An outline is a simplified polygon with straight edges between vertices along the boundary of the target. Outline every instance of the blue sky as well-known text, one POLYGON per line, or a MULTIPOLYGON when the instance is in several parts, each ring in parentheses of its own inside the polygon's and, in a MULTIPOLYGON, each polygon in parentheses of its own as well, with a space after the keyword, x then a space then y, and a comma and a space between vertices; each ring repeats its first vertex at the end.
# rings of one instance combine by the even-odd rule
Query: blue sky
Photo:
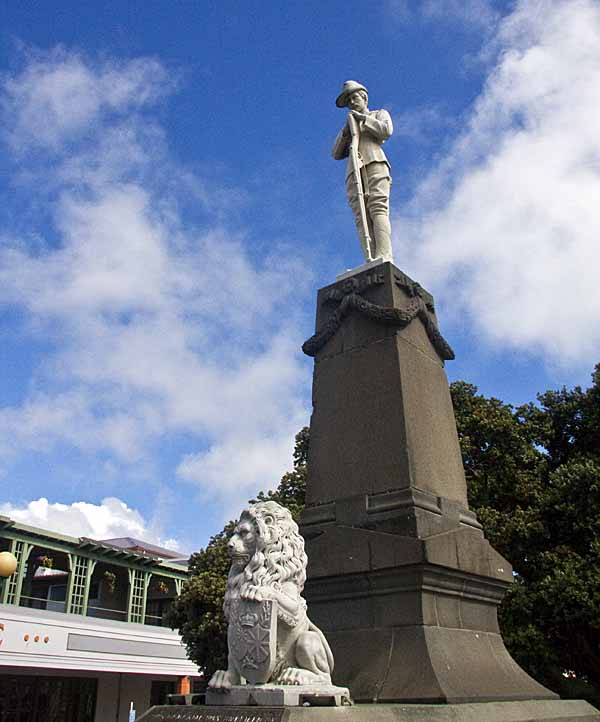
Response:
POLYGON ((392 221, 396 264, 435 294, 442 331, 458 355, 447 367, 449 378, 471 381, 484 393, 518 404, 549 388, 587 383, 600 356, 600 287, 597 282, 600 226, 600 6, 593 0, 392 0, 381 2, 145 2, 4 3, 0 9, 0 454, 0 513, 69 533, 101 537, 129 534, 191 550, 200 547, 259 490, 273 487, 290 464, 294 433, 309 419, 312 361, 301 354, 300 345, 313 331, 315 290, 362 260, 343 189, 344 164, 333 162, 329 150, 345 115, 334 103, 343 81, 353 77, 369 87, 371 108, 388 108, 396 130, 385 149, 392 166, 392 221))

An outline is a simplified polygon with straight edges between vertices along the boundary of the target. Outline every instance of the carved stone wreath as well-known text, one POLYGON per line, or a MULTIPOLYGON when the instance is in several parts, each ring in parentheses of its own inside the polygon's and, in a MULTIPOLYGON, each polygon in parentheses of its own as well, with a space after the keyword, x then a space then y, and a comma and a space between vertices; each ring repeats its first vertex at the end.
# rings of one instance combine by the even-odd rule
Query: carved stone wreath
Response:
POLYGON ((377 321, 390 324, 402 329, 410 324, 415 318, 419 318, 423 324, 428 337, 434 348, 442 360, 453 360, 455 356, 453 350, 440 333, 428 310, 426 303, 420 295, 415 296, 406 310, 380 306, 367 301, 355 292, 354 288, 349 288, 347 293, 335 292, 329 296, 328 301, 340 301, 338 306, 321 330, 306 341, 302 347, 303 353, 314 357, 323 346, 337 333, 345 317, 354 310, 377 321))

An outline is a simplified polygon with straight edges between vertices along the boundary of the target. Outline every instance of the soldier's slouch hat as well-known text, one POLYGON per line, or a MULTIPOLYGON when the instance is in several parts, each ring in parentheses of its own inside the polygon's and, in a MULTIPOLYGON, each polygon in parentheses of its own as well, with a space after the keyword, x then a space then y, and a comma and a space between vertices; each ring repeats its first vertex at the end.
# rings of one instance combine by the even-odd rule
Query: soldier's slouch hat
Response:
POLYGON ((348 80, 343 83, 342 91, 336 100, 336 106, 341 108, 346 106, 351 95, 355 92, 359 90, 363 90, 368 94, 367 88, 361 84, 356 81, 352 80, 348 80))

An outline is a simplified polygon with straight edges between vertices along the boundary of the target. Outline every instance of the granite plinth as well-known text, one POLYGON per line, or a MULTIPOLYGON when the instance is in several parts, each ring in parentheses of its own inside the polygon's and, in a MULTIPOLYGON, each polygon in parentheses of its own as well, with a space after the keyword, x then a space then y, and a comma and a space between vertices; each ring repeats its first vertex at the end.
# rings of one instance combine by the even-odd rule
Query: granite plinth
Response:
POLYGON ((288 708, 246 707, 226 707, 198 705, 178 706, 162 705, 152 707, 138 718, 136 722, 283 722, 288 719, 286 713, 288 708))
POLYGON ((386 262, 383 260, 385 259, 379 258, 368 262, 366 262, 354 268, 346 270, 346 271, 336 276, 336 282, 341 281, 363 272, 374 268, 386 262))
POLYGON ((448 704, 528 700, 557 700, 557 696, 527 675, 508 654, 498 629, 497 608, 512 580, 512 566, 490 546, 474 513, 469 510, 461 453, 444 363, 453 353, 438 330, 433 296, 388 261, 355 272, 318 291, 315 334, 302 347, 315 359, 306 502, 300 523, 309 559, 306 595, 312 619, 326 635, 336 660, 333 683, 347 685, 355 702, 448 704))
POLYGON ((138 722, 600 722, 600 713, 587 703, 579 700, 538 701, 477 703, 452 705, 382 704, 377 705, 369 704, 339 707, 298 707, 276 708, 271 707, 155 706, 138 718, 138 722))
POLYGON ((206 697, 206 704, 217 706, 301 706, 305 704, 313 706, 325 706, 332 707, 350 704, 350 694, 347 688, 330 685, 285 685, 265 684, 263 685, 238 685, 225 692, 208 690, 206 697))
MULTIPOLYGON (((318 292, 316 334, 325 332, 347 297, 358 297, 368 305, 363 313, 358 307, 344 316, 337 330, 314 354, 313 396, 306 496, 307 514, 316 513, 319 507, 353 498, 368 498, 369 526, 373 528, 383 513, 380 496, 416 489, 437 501, 438 497, 453 503, 468 515, 467 489, 451 399, 443 361, 431 340, 431 329, 437 326, 433 297, 393 265, 386 262, 324 288, 318 292), (429 323, 425 325, 420 316, 400 327, 391 318, 394 312, 407 313, 420 303, 429 323), (377 318, 373 308, 381 310, 377 318)), ((359 509, 354 505, 351 516, 344 519, 362 526, 365 521, 353 518, 359 509)), ((406 533, 420 534, 418 518, 412 527, 407 523, 406 533)))

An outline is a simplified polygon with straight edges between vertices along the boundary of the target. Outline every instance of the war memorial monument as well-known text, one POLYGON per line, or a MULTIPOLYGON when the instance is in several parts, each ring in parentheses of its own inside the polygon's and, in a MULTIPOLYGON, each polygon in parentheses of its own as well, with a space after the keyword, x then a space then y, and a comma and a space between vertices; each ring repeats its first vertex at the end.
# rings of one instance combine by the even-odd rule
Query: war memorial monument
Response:
POLYGON ((200 722, 475 722, 600 722, 600 713, 584 701, 560 699, 521 670, 505 648, 497 622, 497 608, 512 581, 512 566, 490 546, 474 513, 468 509, 466 483, 444 363, 455 356, 439 330, 433 296, 393 263, 389 214, 390 166, 381 145, 393 134, 392 119, 386 110, 369 110, 367 88, 354 80, 345 82, 336 104, 350 110, 332 148, 335 160, 347 159, 346 190, 366 262, 317 292, 316 332, 302 347, 314 360, 313 395, 306 502, 299 530, 288 511, 274 502, 260 502, 243 511, 230 544, 232 559, 224 608, 228 622, 229 667, 213 675, 204 705, 153 707, 139 722, 195 721, 200 722))

